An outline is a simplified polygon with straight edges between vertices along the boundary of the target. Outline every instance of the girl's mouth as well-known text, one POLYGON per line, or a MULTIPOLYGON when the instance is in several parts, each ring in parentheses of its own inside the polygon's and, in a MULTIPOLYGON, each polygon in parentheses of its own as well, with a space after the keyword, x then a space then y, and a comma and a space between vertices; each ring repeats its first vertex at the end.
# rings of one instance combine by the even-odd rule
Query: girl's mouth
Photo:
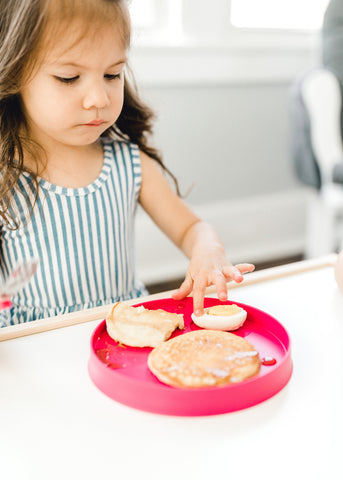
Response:
POLYGON ((99 126, 105 123, 106 122, 102 119, 95 119, 97 120, 92 120, 92 121, 84 125, 91 126, 99 126))

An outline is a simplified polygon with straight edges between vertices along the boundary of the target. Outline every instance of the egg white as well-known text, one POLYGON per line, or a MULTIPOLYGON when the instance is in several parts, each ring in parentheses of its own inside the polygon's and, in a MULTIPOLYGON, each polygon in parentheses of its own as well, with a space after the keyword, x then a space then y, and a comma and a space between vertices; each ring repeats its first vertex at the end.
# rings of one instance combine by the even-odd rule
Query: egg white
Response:
POLYGON ((228 331, 235 330, 241 327, 244 323, 247 317, 247 312, 243 308, 239 307, 240 311, 236 314, 223 316, 216 315, 212 315, 206 312, 210 309, 204 309, 204 314, 200 316, 197 316, 193 313, 191 317, 194 323, 198 326, 202 328, 216 330, 221 330, 228 331))

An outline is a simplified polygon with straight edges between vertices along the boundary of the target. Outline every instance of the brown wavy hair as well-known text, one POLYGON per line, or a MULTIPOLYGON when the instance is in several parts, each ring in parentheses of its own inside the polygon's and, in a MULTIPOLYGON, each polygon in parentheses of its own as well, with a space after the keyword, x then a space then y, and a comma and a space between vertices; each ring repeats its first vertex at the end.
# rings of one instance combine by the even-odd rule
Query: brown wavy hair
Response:
MULTIPOLYGON (((1 223, 13 229, 18 228, 18 224, 11 200, 20 175, 24 170, 31 175, 38 191, 37 172, 29 169, 24 165, 24 152, 29 153, 31 158, 41 158, 45 155, 41 147, 30 139, 26 122, 21 106, 21 88, 44 59, 44 54, 69 27, 72 20, 81 20, 80 39, 89 34, 89 24, 95 32, 103 26, 104 22, 113 23, 120 34, 126 48, 130 46, 131 24, 126 0, 0 0, 0 215, 1 223)), ((136 143, 140 149, 156 161, 173 179, 179 195, 178 182, 164 164, 160 152, 148 142, 153 131, 154 113, 140 98, 132 73, 124 77, 124 104, 120 115, 115 124, 108 129, 102 136, 120 137, 136 143)), ((30 207, 33 208, 36 198, 30 207)))

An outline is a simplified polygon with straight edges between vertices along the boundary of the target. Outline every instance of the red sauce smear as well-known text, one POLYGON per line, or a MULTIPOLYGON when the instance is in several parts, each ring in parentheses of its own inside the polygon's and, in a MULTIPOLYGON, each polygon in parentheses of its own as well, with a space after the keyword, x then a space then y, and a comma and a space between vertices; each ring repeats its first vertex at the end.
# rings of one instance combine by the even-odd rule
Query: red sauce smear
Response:
POLYGON ((112 362, 109 358, 109 356, 110 352, 105 348, 106 349, 102 349, 96 350, 96 354, 101 361, 107 366, 113 369, 122 368, 124 367, 124 365, 112 362))
POLYGON ((276 359, 270 356, 266 356, 268 357, 264 357, 261 359, 262 365, 269 366, 275 365, 276 363, 276 359))

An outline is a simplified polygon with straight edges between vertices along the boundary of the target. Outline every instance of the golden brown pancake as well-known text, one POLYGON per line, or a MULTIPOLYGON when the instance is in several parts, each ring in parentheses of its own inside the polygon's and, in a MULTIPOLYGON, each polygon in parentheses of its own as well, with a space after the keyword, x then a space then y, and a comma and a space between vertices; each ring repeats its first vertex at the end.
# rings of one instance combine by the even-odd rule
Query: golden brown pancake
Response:
POLYGON ((155 310, 149 310, 142 307, 133 307, 129 306, 124 303, 118 302, 113 306, 106 319, 107 331, 110 336, 118 342, 129 346, 140 347, 155 347, 170 337, 173 331, 177 328, 184 329, 184 324, 183 315, 168 312, 161 309, 155 310))
POLYGON ((172 386, 179 387, 193 388, 215 386, 240 382, 258 373, 260 369, 261 362, 257 351, 247 340, 228 332, 209 330, 197 330, 173 338, 159 345, 148 356, 148 366, 152 373, 162 382, 172 386))

